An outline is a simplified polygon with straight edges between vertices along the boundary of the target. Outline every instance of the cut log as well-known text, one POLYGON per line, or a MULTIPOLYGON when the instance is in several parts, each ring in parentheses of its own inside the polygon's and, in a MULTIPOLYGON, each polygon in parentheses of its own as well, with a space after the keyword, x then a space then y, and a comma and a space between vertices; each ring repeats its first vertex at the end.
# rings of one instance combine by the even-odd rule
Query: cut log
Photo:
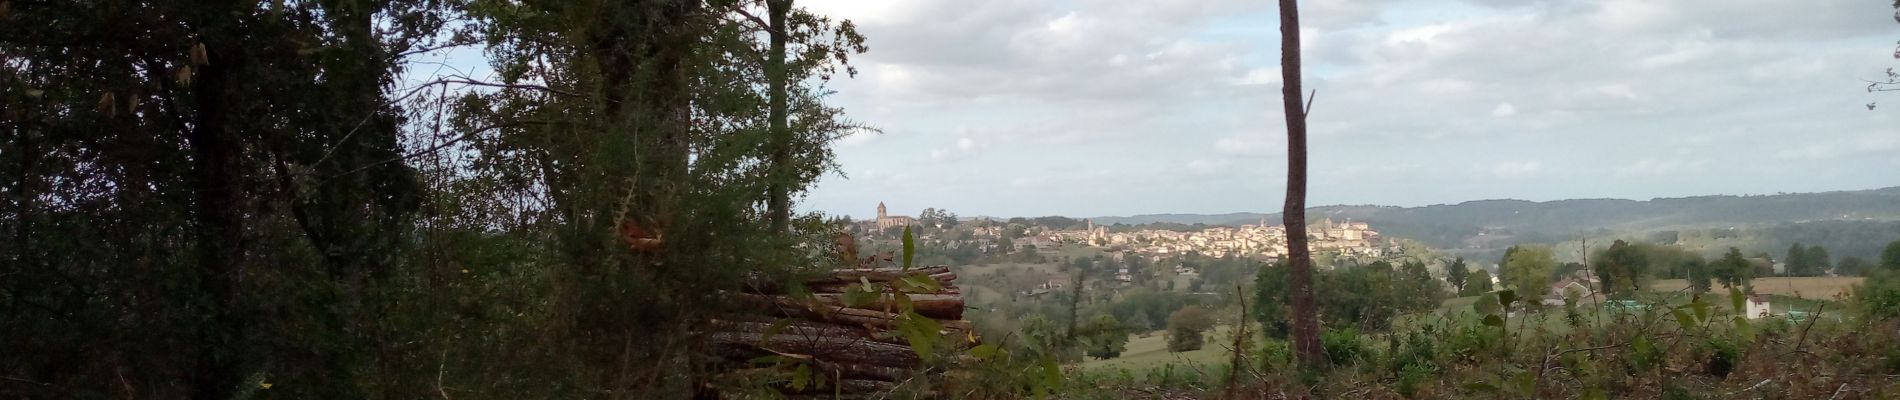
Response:
MULTIPOLYGON (((911 370, 898 367, 833 362, 814 359, 807 361, 818 371, 813 371, 828 379, 840 378, 847 379, 863 379, 893 382, 906 378, 911 370)), ((748 364, 758 357, 780 354, 759 347, 754 343, 727 343, 714 343, 714 353, 738 366, 757 366, 748 364)))
MULTIPOLYGON (((955 294, 908 294, 913 311, 919 314, 933 319, 948 320, 962 319, 964 304, 962 296, 955 294)), ((882 295, 877 300, 857 307, 876 310, 896 310, 897 306, 889 295, 882 295)), ((813 296, 827 305, 850 307, 844 303, 842 294, 820 293, 813 296)))
MULTIPOLYGON (((909 271, 888 268, 874 269, 847 269, 830 271, 816 277, 806 279, 802 282, 809 291, 816 293, 842 293, 851 285, 862 283, 860 277, 875 283, 886 283, 906 276, 919 275, 929 276, 944 287, 951 287, 958 277, 945 266, 935 266, 913 269, 909 271)), ((785 294, 786 290, 781 283, 758 276, 747 278, 744 291, 759 294, 785 294)))
POLYGON ((715 346, 749 346, 781 353, 809 355, 818 360, 842 364, 855 364, 894 367, 915 367, 922 361, 910 347, 847 337, 808 337, 793 335, 778 335, 768 336, 756 333, 726 332, 714 332, 707 336, 715 346))
POLYGON ((776 321, 765 318, 758 320, 733 320, 713 319, 707 328, 717 332, 766 333, 777 327, 776 334, 818 337, 846 337, 861 338, 886 343, 901 345, 908 345, 908 341, 900 335, 890 334, 875 334, 862 328, 836 324, 798 319, 781 319, 776 321))
MULTIPOLYGON (((873 310, 847 307, 837 304, 820 304, 815 309, 799 302, 781 297, 751 294, 738 294, 737 297, 751 306, 759 307, 769 313, 782 316, 829 322, 855 326, 864 326, 880 330, 890 330, 895 328, 899 314, 873 310)), ((945 334, 963 335, 971 330, 971 325, 968 321, 958 320, 939 321, 945 329, 945 334)))

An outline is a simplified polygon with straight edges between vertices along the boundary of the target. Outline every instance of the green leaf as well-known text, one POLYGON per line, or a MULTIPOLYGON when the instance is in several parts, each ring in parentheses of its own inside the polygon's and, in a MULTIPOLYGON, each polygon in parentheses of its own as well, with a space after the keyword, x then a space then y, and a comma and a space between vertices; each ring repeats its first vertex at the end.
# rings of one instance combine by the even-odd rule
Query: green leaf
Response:
POLYGON ((1754 332, 1748 319, 1744 316, 1735 316, 1733 320, 1736 332, 1743 337, 1745 343, 1752 343, 1754 340, 1754 332))
POLYGON ((1681 329, 1686 330, 1692 329, 1696 324, 1695 319, 1687 312, 1685 312, 1681 307, 1676 309, 1672 310, 1672 314, 1675 318, 1681 329))
POLYGON ((791 383, 791 387, 795 390, 801 391, 810 385, 812 376, 811 370, 807 364, 800 363, 793 373, 791 383))
POLYGON ((902 258, 902 269, 909 270, 913 265, 913 260, 915 252, 915 240, 911 228, 906 226, 903 233, 902 242, 903 251, 902 258))
POLYGON ((1693 308, 1697 321, 1708 321, 1711 312, 1711 308, 1710 304, 1698 298, 1695 302, 1690 305, 1693 308))
POLYGON ((873 288, 869 289, 858 288, 856 285, 848 288, 842 296, 843 303, 850 307, 862 307, 870 305, 877 300, 881 293, 877 291, 873 288))
POLYGON ((926 275, 909 275, 899 280, 903 285, 902 290, 913 293, 934 293, 941 289, 941 285, 934 279, 926 275))
POLYGON ((973 347, 969 351, 970 355, 979 360, 986 360, 994 358, 1002 351, 999 345, 987 343, 973 347))
POLYGON ((1502 328, 1506 322, 1500 316, 1496 315, 1487 315, 1482 321, 1483 324, 1487 326, 1499 327, 1502 328))
POLYGON ((925 360, 932 360, 936 355, 934 351, 936 345, 943 340, 941 324, 936 321, 918 314, 913 311, 905 310, 900 316, 897 322, 898 329, 910 343, 913 350, 921 358, 925 360))
POLYGON ((1508 309, 1517 299, 1515 291, 1506 289, 1508 290, 1499 291, 1498 294, 1499 304, 1508 309))

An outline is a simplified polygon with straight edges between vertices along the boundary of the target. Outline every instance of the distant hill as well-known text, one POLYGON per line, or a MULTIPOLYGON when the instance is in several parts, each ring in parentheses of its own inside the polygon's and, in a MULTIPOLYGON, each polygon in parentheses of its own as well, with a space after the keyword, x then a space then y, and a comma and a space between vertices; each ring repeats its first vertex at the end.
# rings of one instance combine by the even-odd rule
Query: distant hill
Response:
MULTIPOLYGON (((1441 249, 1486 254, 1517 243, 1549 243, 1582 237, 1595 237, 1705 229, 1780 231, 1812 231, 1787 227, 1825 221, 1854 222, 1817 225, 1835 229, 1848 229, 1857 232, 1888 232, 1893 236, 1886 241, 1900 238, 1900 186, 1873 190, 1742 196, 1704 196, 1656 199, 1645 201, 1618 199, 1581 199, 1538 202, 1519 200, 1479 200, 1450 205, 1414 207, 1372 206, 1324 206, 1309 209, 1308 220, 1326 219, 1364 221, 1387 235, 1417 240, 1441 249)), ((1255 223, 1264 217, 1272 224, 1280 220, 1279 213, 1233 213, 1225 214, 1165 214, 1093 218, 1097 224, 1128 224, 1161 223, 1232 225, 1255 223)), ((1768 246, 1780 240, 1767 240, 1759 246, 1768 246)))

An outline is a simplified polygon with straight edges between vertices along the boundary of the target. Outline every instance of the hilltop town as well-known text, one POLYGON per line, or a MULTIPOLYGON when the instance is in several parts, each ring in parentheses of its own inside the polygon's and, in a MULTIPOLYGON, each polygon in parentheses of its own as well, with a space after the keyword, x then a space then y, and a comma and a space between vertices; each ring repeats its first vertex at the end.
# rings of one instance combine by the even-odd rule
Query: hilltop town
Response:
MULTIPOLYGON (((891 215, 884 203, 879 203, 877 218, 856 223, 857 229, 873 236, 893 236, 904 227, 918 227, 922 238, 946 242, 946 248, 973 245, 982 252, 993 254, 1007 246, 1006 252, 1017 252, 1027 248, 1046 249, 1068 245, 1077 245, 1100 248, 1112 253, 1162 257, 1173 255, 1194 254, 1216 257, 1234 256, 1277 261, 1287 254, 1286 229, 1281 225, 1268 225, 1264 219, 1258 223, 1234 226, 1203 226, 1196 230, 1177 227, 1159 228, 1143 225, 1098 225, 1088 218, 1080 221, 1062 217, 958 220, 954 215, 937 209, 927 209, 918 217, 891 215)), ((1329 218, 1312 223, 1306 231, 1312 251, 1352 257, 1383 257, 1388 251, 1389 244, 1368 223, 1348 220, 1337 223, 1329 218)))

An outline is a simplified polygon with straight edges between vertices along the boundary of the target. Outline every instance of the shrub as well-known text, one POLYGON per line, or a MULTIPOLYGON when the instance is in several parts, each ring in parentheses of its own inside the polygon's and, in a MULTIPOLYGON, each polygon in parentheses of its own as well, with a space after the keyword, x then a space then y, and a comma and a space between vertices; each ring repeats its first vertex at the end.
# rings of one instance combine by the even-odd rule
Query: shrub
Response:
POLYGON ((1357 362, 1366 352, 1363 344, 1359 339, 1358 331, 1350 328, 1344 329, 1329 329, 1321 335, 1321 345, 1330 363, 1337 366, 1349 365, 1357 362))
POLYGON ((1213 321, 1206 310, 1198 306, 1190 305, 1176 311, 1170 315, 1168 321, 1167 346, 1170 352, 1179 352, 1197 350, 1203 347, 1205 340, 1203 333, 1213 325, 1213 321))

